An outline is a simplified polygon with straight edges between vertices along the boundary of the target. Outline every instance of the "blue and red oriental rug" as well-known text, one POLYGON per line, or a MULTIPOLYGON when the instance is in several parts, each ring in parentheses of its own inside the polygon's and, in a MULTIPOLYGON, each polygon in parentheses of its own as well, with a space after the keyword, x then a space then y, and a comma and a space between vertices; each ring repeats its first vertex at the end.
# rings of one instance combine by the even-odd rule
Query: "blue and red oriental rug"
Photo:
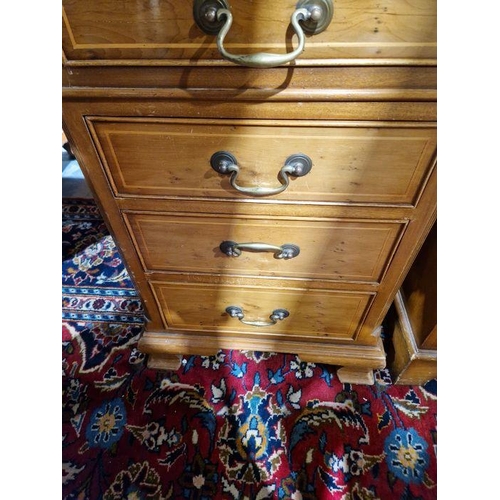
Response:
POLYGON ((228 499, 232 500, 305 499, 371 500, 378 499, 436 499, 437 493, 436 440, 437 393, 435 379, 424 386, 394 386, 387 370, 377 371, 375 386, 341 384, 331 366, 304 362, 292 354, 221 350, 215 357, 185 356, 178 372, 162 372, 148 369, 136 345, 144 326, 143 308, 113 241, 92 200, 68 199, 63 200, 63 398, 62 446, 63 464, 62 498, 95 500, 148 499, 228 499))

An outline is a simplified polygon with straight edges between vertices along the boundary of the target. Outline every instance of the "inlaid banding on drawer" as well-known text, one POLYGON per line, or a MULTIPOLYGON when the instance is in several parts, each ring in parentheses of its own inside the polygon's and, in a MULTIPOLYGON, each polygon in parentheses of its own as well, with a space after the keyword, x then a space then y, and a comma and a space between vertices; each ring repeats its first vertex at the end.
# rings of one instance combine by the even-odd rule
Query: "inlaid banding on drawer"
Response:
MULTIPOLYGON (((213 37, 206 36, 195 24, 193 16, 193 2, 122 2, 118 5, 110 0, 88 0, 84 2, 63 0, 63 48, 69 59, 177 59, 195 61, 221 58, 213 37)), ((437 0, 387 0, 377 3, 370 0, 335 0, 333 20, 327 30, 307 40, 304 58, 332 59, 342 57, 355 58, 366 57, 381 58, 396 57, 423 58, 436 57, 437 22, 437 0)), ((242 1, 234 0, 229 2, 238 29, 229 31, 226 46, 241 53, 260 51, 284 52, 288 46, 297 44, 296 37, 289 34, 290 17, 296 7, 297 0, 282 0, 276 3, 265 0, 242 1)))
POLYGON ((124 215, 146 271, 186 272, 256 276, 268 276, 348 281, 367 283, 378 283, 388 265, 405 226, 402 221, 360 221, 345 219, 320 220, 308 219, 290 220, 278 217, 269 218, 231 215, 183 214, 159 214, 126 212, 124 215), (277 258, 273 252, 263 251, 242 251, 239 256, 228 256, 220 248, 221 243, 228 241, 243 243, 254 242, 277 246, 289 244, 299 247, 300 252, 291 259, 277 258))
POLYGON ((238 185, 274 190, 280 183, 277 175, 289 156, 300 153, 310 156, 313 167, 305 177, 290 177, 290 185, 281 193, 265 197, 270 200, 277 200, 374 204, 415 204, 427 175, 432 166, 436 148, 436 128, 382 123, 376 126, 364 126, 362 122, 355 124, 328 122, 275 121, 269 122, 247 120, 115 119, 101 119, 88 117, 89 126, 116 196, 151 197, 189 197, 242 199, 252 196, 237 191, 230 183, 229 176, 218 173, 210 165, 211 156, 218 151, 226 151, 237 159, 239 168, 238 185))
POLYGON ((246 332, 254 334, 278 334, 296 337, 354 340, 367 309, 375 294, 360 292, 348 292, 332 290, 316 290, 308 288, 272 288, 266 284, 261 288, 238 285, 224 285, 168 283, 152 282, 152 286, 165 321, 167 328, 183 331, 236 332, 246 332), (273 325, 264 328, 245 324, 232 317, 226 312, 226 308, 235 305, 243 309, 247 318, 256 321, 269 322, 269 316, 274 309, 284 309, 289 312, 289 316, 273 325))

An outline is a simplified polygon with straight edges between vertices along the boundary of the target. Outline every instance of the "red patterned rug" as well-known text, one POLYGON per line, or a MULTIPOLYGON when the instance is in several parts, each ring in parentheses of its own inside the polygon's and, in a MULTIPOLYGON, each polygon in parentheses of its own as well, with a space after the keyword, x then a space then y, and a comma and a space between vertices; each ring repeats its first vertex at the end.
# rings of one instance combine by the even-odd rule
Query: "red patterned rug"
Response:
POLYGON ((394 386, 387 370, 377 371, 375 386, 340 384, 332 366, 302 362, 297 356, 251 351, 220 351, 215 357, 186 356, 177 372, 161 372, 148 369, 136 345, 144 326, 142 305, 124 267, 121 258, 93 201, 71 199, 63 200, 63 445, 63 499, 242 499, 345 499, 437 499, 436 434, 437 386, 435 379, 423 386, 394 386))

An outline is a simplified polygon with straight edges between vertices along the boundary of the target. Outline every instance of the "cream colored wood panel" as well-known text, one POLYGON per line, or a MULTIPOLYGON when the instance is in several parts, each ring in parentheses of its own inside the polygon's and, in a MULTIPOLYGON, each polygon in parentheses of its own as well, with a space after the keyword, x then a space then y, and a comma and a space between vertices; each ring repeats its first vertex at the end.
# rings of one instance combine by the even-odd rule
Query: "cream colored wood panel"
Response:
MULTIPOLYGON (((63 0, 63 47, 68 59, 140 59, 187 60, 191 63, 221 58, 215 43, 216 37, 202 32, 196 25, 193 18, 193 2, 149 2, 101 0, 63 0)), ((436 58, 437 22, 437 0, 334 0, 333 20, 324 32, 306 38, 305 50, 298 61, 312 59, 363 58, 436 58)), ((266 0, 228 0, 234 19, 224 45, 232 53, 245 54, 259 51, 277 53, 290 53, 297 44, 297 38, 290 26, 290 18, 295 9, 296 0, 273 2, 266 0)))
POLYGON ((402 204, 414 203, 426 175, 432 164, 436 148, 436 131, 434 127, 427 128, 388 124, 377 126, 363 126, 363 122, 323 122, 227 120, 179 119, 100 119, 96 117, 88 119, 93 135, 116 195, 131 196, 185 196, 236 198, 249 197, 230 185, 229 176, 220 174, 210 167, 210 159, 217 151, 227 151, 235 157, 241 171, 237 180, 238 187, 279 188, 278 173, 290 155, 301 153, 310 156, 313 166, 311 172, 302 177, 291 177, 290 185, 284 192, 266 198, 286 200, 402 204))
POLYGON ((125 215, 146 270, 216 273, 257 276, 262 275, 296 278, 313 278, 378 283, 389 262, 403 228, 404 224, 400 222, 378 222, 339 220, 290 219, 273 217, 250 217, 197 214, 190 215, 126 213, 125 215), (285 244, 292 244, 299 247, 300 253, 291 259, 277 258, 274 251, 261 251, 243 250, 238 257, 228 256, 220 250, 220 244, 225 241, 240 243, 258 242, 280 247, 285 244))
POLYGON ((294 338, 300 337, 329 340, 333 339, 354 340, 366 310, 374 294, 359 292, 341 292, 333 290, 316 290, 309 288, 273 288, 271 283, 264 284, 261 288, 244 286, 243 281, 241 285, 220 285, 152 282, 152 287, 156 295, 159 307, 164 317, 167 328, 182 331, 202 331, 218 333, 245 332, 257 335, 285 334, 294 338), (236 306, 242 308, 245 321, 270 322, 270 317, 275 309, 285 309, 290 313, 289 317, 272 325, 264 327, 246 325, 225 313, 228 306, 236 306))

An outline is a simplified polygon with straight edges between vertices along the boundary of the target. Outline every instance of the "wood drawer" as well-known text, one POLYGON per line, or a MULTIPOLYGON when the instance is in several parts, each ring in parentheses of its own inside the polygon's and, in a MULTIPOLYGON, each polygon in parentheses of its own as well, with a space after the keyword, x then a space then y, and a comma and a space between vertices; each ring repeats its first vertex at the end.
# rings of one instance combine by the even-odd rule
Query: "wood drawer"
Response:
MULTIPOLYGON (((154 2, 99 0, 63 0, 63 49, 68 59, 114 60, 141 59, 184 60, 191 62, 222 59, 216 46, 216 36, 206 34, 198 28, 193 17, 193 2, 154 2)), ((388 0, 381 2, 370 0, 334 0, 333 19, 326 30, 321 33, 306 37, 305 50, 297 61, 315 59, 362 58, 436 58, 437 22, 437 0, 388 0)), ((298 0, 271 2, 267 0, 228 0, 234 21, 223 45, 232 53, 245 54, 261 51, 281 54, 291 52, 297 45, 297 38, 289 24, 298 0)))
POLYGON ((370 292, 340 291, 328 289, 315 289, 310 286, 298 287, 273 286, 272 282, 262 282, 261 286, 246 285, 244 279, 240 279, 230 284, 189 283, 181 282, 152 282, 151 285, 167 328, 176 331, 209 332, 220 334, 245 332, 249 334, 284 335, 295 338, 309 338, 317 340, 354 340, 362 323, 363 318, 375 294, 370 292), (290 316, 269 326, 257 326, 247 325, 226 313, 226 307, 235 306, 242 309, 245 321, 271 322, 270 317, 275 309, 286 309, 290 316))
POLYGON ((219 214, 163 214, 126 212, 125 217, 146 271, 159 271, 209 273, 337 280, 371 283, 378 283, 389 263, 406 223, 399 221, 370 221, 343 219, 322 219, 227 215, 219 214), (278 247, 288 244, 298 246, 299 254, 286 260, 277 249, 253 249, 247 245, 238 256, 228 256, 220 247, 222 242, 247 243, 257 242, 278 247))
POLYGON ((240 169, 237 180, 237 186, 275 189, 284 184, 277 178, 289 155, 306 154, 312 161, 312 171, 301 177, 290 176, 290 185, 283 192, 266 198, 292 201, 335 202, 377 204, 415 204, 434 160, 436 148, 436 125, 347 122, 321 122, 294 120, 236 120, 109 118, 89 117, 87 122, 116 196, 151 197, 187 197, 248 198, 249 194, 241 193, 230 184, 229 175, 220 174, 211 167, 210 160, 214 153, 224 151, 234 155, 240 169))

